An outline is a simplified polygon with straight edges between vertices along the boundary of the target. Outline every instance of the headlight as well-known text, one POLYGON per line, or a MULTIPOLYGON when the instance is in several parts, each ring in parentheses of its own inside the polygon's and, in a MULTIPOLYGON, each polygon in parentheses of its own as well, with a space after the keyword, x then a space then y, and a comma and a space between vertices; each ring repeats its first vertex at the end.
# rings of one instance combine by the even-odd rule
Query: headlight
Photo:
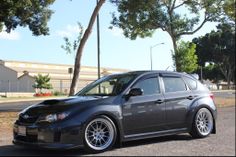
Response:
POLYGON ((63 112, 61 113, 55 114, 51 114, 44 116, 39 119, 39 122, 45 122, 43 121, 47 122, 51 122, 49 123, 53 122, 65 119, 67 116, 68 118, 69 112, 63 112))

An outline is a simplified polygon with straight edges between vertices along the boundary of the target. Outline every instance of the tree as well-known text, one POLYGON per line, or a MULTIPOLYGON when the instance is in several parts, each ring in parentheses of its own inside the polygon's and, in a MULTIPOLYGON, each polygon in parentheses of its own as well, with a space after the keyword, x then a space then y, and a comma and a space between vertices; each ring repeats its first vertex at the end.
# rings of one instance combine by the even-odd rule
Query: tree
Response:
POLYGON ((82 38, 81 39, 78 49, 77 49, 75 61, 74 68, 73 76, 71 85, 69 95, 74 95, 74 94, 76 90, 76 86, 80 71, 81 64, 81 60, 83 49, 87 40, 91 33, 96 17, 97 16, 99 11, 103 4, 104 4, 105 0, 99 0, 92 14, 87 28, 84 33, 82 38))
POLYGON ((204 62, 212 62, 217 65, 217 66, 220 70, 228 84, 228 88, 230 88, 230 81, 235 80, 234 76, 235 70, 235 32, 234 28, 231 27, 231 24, 224 23, 217 26, 218 30, 207 34, 203 37, 197 38, 199 39, 194 39, 193 42, 197 45, 197 49, 198 58, 204 62), (208 54, 208 57, 207 57, 203 55, 208 54))
POLYGON ((205 67, 206 62, 213 62, 212 52, 214 51, 212 45, 211 47, 212 43, 210 39, 209 41, 209 35, 210 35, 208 32, 205 36, 197 37, 199 38, 195 38, 191 41, 195 44, 196 44, 196 54, 198 57, 198 65, 202 67, 205 67))
POLYGON ((44 76, 40 74, 38 74, 35 78, 35 85, 34 83, 33 88, 40 89, 40 93, 42 93, 42 89, 52 89, 52 86, 50 82, 49 84, 50 80, 50 79, 49 75, 46 75, 44 76))
MULTIPOLYGON (((172 40, 174 51, 175 54, 177 51, 177 41, 184 35, 191 35, 200 30, 205 23, 210 21, 214 21, 218 19, 222 14, 221 10, 223 4, 223 0, 183 0, 179 1, 173 0, 110 0, 117 5, 119 14, 118 17, 114 12, 113 16, 112 25, 123 29, 125 36, 133 40, 137 38, 138 36, 142 38, 147 37, 152 35, 156 29, 161 29, 169 34, 172 40), (200 23, 200 11, 203 11, 203 19, 200 23)), ((177 72, 179 69, 179 65, 175 63, 177 72)), ((177 62, 177 58, 174 58, 175 62, 177 62)))
POLYGON ((232 21, 235 23, 235 0, 225 0, 223 7, 225 13, 230 19, 232 21))
POLYGON ((224 77, 218 65, 213 63, 209 63, 208 65, 203 68, 203 78, 208 79, 212 81, 217 84, 217 88, 219 89, 218 83, 220 82, 218 81, 224 79, 224 77))
POLYGON ((195 51, 196 45, 193 43, 181 41, 182 42, 177 43, 177 50, 175 54, 173 54, 173 58, 176 59, 176 66, 177 64, 179 68, 179 72, 184 72, 191 73, 197 69, 198 68, 197 59, 197 54, 196 56, 195 51))
POLYGON ((65 50, 67 54, 70 54, 75 53, 78 48, 79 43, 80 43, 83 32, 83 28, 81 24, 81 23, 78 22, 77 25, 78 23, 78 27, 80 31, 78 37, 72 42, 70 41, 68 37, 65 37, 63 38, 65 42, 65 45, 61 45, 61 48, 65 50))
POLYGON ((32 32, 35 36, 41 35, 48 35, 49 33, 49 28, 47 27, 47 23, 49 20, 53 11, 49 9, 49 6, 54 3, 55 0, 18 0, 20 1, 14 0, 1 0, 0 7, 0 33, 4 27, 2 26, 5 26, 8 33, 12 30, 19 26, 26 27, 27 25, 32 32))

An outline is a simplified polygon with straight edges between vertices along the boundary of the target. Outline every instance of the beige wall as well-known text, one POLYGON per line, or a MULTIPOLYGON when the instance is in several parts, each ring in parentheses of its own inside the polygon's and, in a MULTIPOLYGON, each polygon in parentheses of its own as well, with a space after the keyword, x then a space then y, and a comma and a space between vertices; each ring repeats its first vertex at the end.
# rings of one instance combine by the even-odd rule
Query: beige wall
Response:
MULTIPOLYGON (((37 76, 40 72, 40 74, 45 75, 49 74, 53 88, 54 91, 58 91, 67 93, 69 92, 71 77, 72 79, 72 73, 71 76, 68 72, 68 68, 72 68, 73 66, 72 65, 60 64, 56 64, 36 63, 32 62, 12 61, 3 61, 1 64, 3 64, 2 67, 6 66, 4 73, 4 78, 11 78, 17 80, 18 77, 22 76, 26 70, 30 76, 26 77, 19 79, 21 85, 20 86, 16 84, 12 85, 13 86, 17 86, 16 91, 22 90, 31 91, 32 91, 32 79, 34 78, 30 77, 31 76, 37 76)), ((81 90, 84 87, 93 81, 97 79, 97 67, 86 66, 82 66, 81 69, 79 78, 79 82, 77 87, 77 91, 81 90)), ((125 69, 105 68, 101 68, 101 74, 103 77, 103 73, 108 74, 115 73, 119 73, 129 71, 125 69)), ((0 74, 0 79, 1 77, 1 72, 0 74)), ((0 66, 0 70, 1 70, 1 65, 0 66)))

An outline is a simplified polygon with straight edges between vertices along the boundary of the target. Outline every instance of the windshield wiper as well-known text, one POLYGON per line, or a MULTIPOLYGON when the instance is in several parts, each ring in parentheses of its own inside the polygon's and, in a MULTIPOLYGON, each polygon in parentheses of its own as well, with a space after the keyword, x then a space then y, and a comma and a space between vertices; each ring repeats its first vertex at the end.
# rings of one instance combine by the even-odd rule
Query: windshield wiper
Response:
POLYGON ((80 96, 115 96, 112 94, 103 94, 95 93, 93 94, 87 94, 77 95, 80 96))

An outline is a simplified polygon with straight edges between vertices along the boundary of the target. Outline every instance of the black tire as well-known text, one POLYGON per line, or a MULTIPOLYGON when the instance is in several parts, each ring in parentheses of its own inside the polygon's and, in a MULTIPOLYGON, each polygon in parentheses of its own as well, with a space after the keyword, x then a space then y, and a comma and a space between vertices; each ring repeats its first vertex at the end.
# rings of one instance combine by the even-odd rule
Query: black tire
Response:
POLYGON ((202 138, 206 137, 210 135, 213 129, 214 125, 213 117, 210 111, 206 108, 202 108, 200 109, 199 109, 195 116, 193 120, 192 127, 191 132, 190 130, 190 135, 194 138, 202 138))
POLYGON ((84 134, 83 134, 85 150, 90 153, 98 153, 103 152, 112 148, 116 140, 117 135, 117 131, 116 127, 111 119, 106 116, 97 116, 87 123, 84 129, 84 134))

